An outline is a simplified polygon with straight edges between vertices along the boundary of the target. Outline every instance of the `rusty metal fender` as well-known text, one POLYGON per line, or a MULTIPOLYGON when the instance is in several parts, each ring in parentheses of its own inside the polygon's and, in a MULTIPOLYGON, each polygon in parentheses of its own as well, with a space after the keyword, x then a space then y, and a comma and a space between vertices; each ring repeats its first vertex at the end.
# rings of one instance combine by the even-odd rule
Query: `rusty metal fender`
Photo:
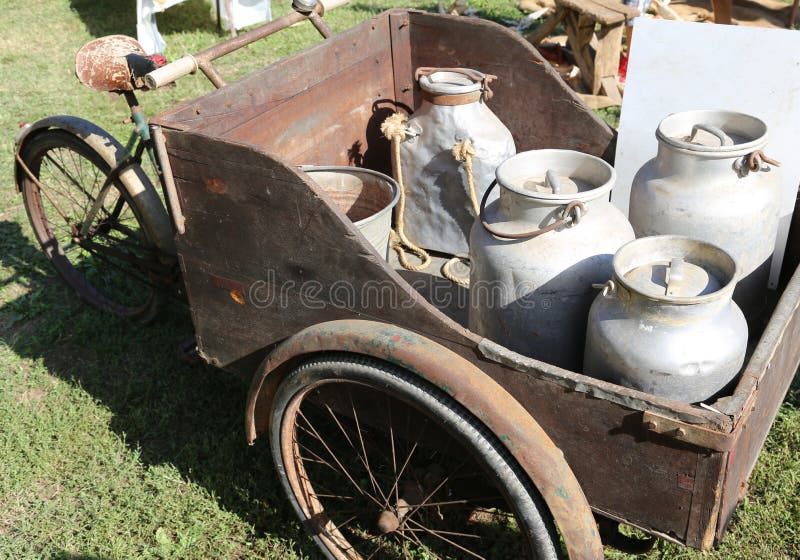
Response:
MULTIPOLYGON (((21 154, 26 143, 38 134, 51 129, 59 129, 71 133, 82 140, 98 153, 112 168, 125 158, 127 151, 112 135, 92 122, 73 116, 62 115, 48 117, 21 128, 15 137, 15 154, 21 154)), ((136 203, 142 214, 142 218, 148 230, 154 237, 153 242, 164 254, 175 255, 175 250, 172 225, 166 210, 150 180, 138 164, 132 164, 119 174, 119 179, 136 203)), ((24 172, 18 162, 15 161, 15 181, 17 190, 21 192, 21 183, 24 172)))
POLYGON ((599 559, 603 557, 603 548, 594 518, 584 494, 562 453, 530 414, 505 389, 474 365, 451 350, 421 335, 390 324, 361 320, 341 320, 322 323, 306 328, 278 345, 262 363, 253 379, 247 401, 245 423, 247 439, 251 443, 268 428, 271 399, 283 374, 303 357, 317 352, 336 351, 364 355, 387 361, 418 375, 447 393, 484 423, 505 445, 536 486, 550 510, 566 544, 570 559, 599 559))

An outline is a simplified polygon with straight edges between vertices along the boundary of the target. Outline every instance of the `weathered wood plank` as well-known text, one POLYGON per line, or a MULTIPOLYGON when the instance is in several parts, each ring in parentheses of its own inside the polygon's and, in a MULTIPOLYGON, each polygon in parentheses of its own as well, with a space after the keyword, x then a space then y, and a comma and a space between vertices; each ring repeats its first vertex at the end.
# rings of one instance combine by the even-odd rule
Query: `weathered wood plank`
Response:
POLYGON ((738 441, 733 451, 729 454, 726 468, 727 476, 722 497, 721 511, 716 530, 717 541, 722 538, 735 508, 746 490, 746 482, 754 467, 777 412, 800 365, 800 346, 796 342, 800 337, 800 311, 797 304, 800 299, 800 269, 797 269, 782 296, 743 374, 743 378, 736 390, 738 402, 743 403, 743 408, 734 412, 737 423, 735 430, 738 435, 738 441))
POLYGON ((392 61, 395 87, 394 92, 394 100, 399 107, 414 108, 414 70, 411 65, 410 19, 407 12, 390 14, 389 20, 391 39, 392 61))
POLYGON ((599 82, 595 84, 595 68, 594 55, 591 43, 594 38, 595 21, 591 18, 570 10, 565 17, 565 28, 569 43, 572 49, 576 64, 580 69, 582 81, 593 95, 597 95, 599 91, 599 82))
MULTIPOLYGON (((623 21, 628 13, 624 4, 619 4, 605 3, 595 0, 556 0, 556 4, 576 13, 587 16, 598 23, 605 24, 615 24, 623 21)), ((637 15, 639 10, 636 10, 637 15)))
POLYGON ((198 99, 186 102, 152 119, 154 123, 170 126, 172 122, 186 125, 195 130, 205 130, 211 134, 221 135, 250 119, 255 118, 279 104, 318 85, 333 76, 340 75, 356 62, 375 55, 379 51, 386 48, 389 34, 388 14, 381 14, 339 34, 333 39, 321 42, 228 84, 224 89, 212 91, 198 99))
POLYGON ((380 132, 380 125, 393 110, 394 84, 389 44, 381 49, 347 67, 341 75, 332 76, 269 110, 226 132, 225 137, 267 147, 278 152, 294 164, 335 165, 354 165, 384 172, 389 170, 389 143, 380 132))

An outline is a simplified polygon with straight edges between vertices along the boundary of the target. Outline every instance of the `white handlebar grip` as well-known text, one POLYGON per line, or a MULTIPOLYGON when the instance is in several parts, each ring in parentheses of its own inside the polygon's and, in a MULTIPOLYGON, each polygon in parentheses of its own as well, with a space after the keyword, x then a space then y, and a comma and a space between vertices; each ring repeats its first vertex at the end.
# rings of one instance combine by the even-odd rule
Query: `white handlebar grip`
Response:
POLYGON ((153 90, 173 82, 182 77, 195 72, 198 70, 198 63, 192 55, 186 55, 149 73, 145 77, 145 83, 148 88, 153 90))

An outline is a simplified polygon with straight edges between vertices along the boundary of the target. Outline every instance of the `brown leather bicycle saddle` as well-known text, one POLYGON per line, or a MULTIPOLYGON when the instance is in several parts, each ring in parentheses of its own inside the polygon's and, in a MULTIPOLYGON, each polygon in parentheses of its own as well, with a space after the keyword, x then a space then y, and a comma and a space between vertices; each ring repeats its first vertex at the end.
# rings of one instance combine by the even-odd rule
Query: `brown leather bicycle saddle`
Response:
POLYGON ((144 49, 135 39, 122 35, 112 35, 93 40, 87 43, 77 52, 75 62, 76 75, 82 84, 98 91, 129 91, 142 88, 144 75, 157 67, 156 63, 146 56, 144 49))

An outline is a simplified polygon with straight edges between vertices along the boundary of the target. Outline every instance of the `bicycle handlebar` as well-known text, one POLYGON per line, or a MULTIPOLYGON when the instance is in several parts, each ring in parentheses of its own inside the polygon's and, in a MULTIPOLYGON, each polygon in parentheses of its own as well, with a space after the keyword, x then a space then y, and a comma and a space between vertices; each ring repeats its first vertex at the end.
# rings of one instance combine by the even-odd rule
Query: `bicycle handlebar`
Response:
POLYGON ((193 55, 186 55, 153 71, 145 75, 145 83, 148 89, 156 89, 165 85, 171 83, 184 76, 195 73, 199 67, 198 63, 193 55))
MULTIPOLYGON (((195 73, 198 69, 207 70, 205 66, 213 60, 240 48, 304 20, 309 19, 309 15, 294 11, 280 18, 216 45, 195 55, 188 54, 147 74, 144 79, 147 88, 153 90, 173 82, 189 74, 195 73)), ((346 4, 350 0, 320 0, 315 10, 316 14, 323 14, 328 11, 346 4)))

